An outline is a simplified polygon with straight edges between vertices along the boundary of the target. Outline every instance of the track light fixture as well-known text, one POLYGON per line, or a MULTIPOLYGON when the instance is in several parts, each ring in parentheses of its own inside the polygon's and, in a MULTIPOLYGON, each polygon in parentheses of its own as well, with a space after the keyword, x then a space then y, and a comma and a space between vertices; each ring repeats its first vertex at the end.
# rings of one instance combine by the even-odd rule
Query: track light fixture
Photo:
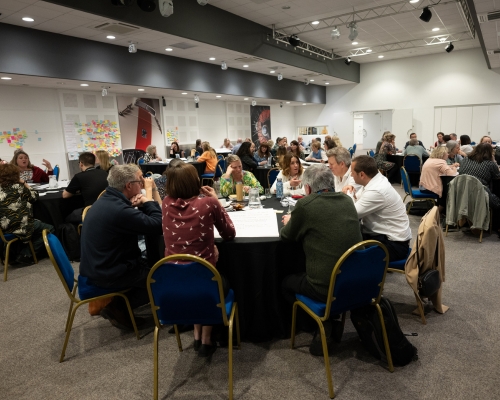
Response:
POLYGON ((309 85, 310 81, 310 80, 306 78, 304 82, 305 85, 309 85))
POLYGON ((346 65, 350 65, 351 61, 351 59, 352 58, 348 57, 344 60, 344 62, 346 65))
POLYGON ((227 70, 227 68, 228 68, 226 63, 224 60, 221 64, 221 69, 223 70, 227 70))
POLYGON ((199 108, 199 102, 200 100, 198 95, 196 93, 194 96, 195 107, 198 108, 199 108))
POLYGON ((166 101, 163 95, 162 98, 162 103, 163 107, 166 107, 166 101))
POLYGON ((454 50, 454 46, 452 42, 451 42, 446 46, 445 50, 448 54, 449 53, 454 50))
POLYGON ((355 21, 352 21, 348 26, 348 27, 350 30, 349 36, 347 37, 352 41, 354 41, 357 37, 358 36, 357 25, 355 21))
POLYGON ((136 53, 137 51, 137 45, 135 43, 131 42, 129 42, 129 44, 128 49, 129 53, 136 53))
POLYGON ((106 86, 102 86, 102 96, 104 97, 108 95, 108 89, 110 89, 110 87, 106 86))
POLYGON ((159 0, 159 6, 160 12, 163 17, 167 17, 171 16, 174 12, 173 4, 172 0, 159 0))
POLYGON ((283 76, 280 72, 277 76, 277 78, 280 82, 283 78, 283 76))
POLYGON ((288 42, 294 47, 295 47, 299 46, 301 42, 298 36, 297 35, 293 35, 288 38, 288 42))
POLYGON ((341 35, 340 31, 336 25, 333 30, 331 32, 331 36, 332 40, 339 39, 341 35))
POLYGON ((429 8, 430 7, 425 7, 422 12, 420 16, 419 17, 421 20, 428 23, 431 19, 432 17, 432 13, 429 8))
POLYGON ((132 4, 133 0, 111 0, 112 5, 119 6, 130 6, 132 4))
POLYGON ((283 106, 283 102, 280 102, 280 108, 284 107, 283 106))
POLYGON ((252 106, 256 106, 257 104, 256 100, 253 99, 251 103, 252 106))
POLYGON ((156 6, 155 2, 152 0, 137 0, 137 3, 140 9, 146 12, 151 12, 155 10, 156 6))
POLYGON ((202 6, 204 6, 208 4, 209 2, 209 0, 197 0, 198 4, 202 6))

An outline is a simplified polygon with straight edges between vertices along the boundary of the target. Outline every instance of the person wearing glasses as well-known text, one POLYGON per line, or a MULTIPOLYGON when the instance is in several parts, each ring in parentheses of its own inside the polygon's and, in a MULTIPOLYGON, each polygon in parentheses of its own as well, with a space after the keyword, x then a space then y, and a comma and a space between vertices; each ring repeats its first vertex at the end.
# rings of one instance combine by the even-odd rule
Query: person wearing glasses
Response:
MULTIPOLYGON (((92 206, 87 213, 81 234, 81 250, 80 275, 87 278, 90 284, 106 289, 116 290, 131 289, 127 294, 131 307, 136 308, 149 302, 146 284, 150 264, 147 259, 141 257, 138 241, 138 235, 162 235, 162 223, 161 200, 152 178, 143 178, 141 170, 134 164, 116 165, 111 169, 107 178, 109 185, 103 195, 92 206)), ((121 297, 115 297, 101 312, 102 317, 109 320, 112 325, 120 329, 131 330, 133 326, 125 303, 121 297)), ((144 318, 135 318, 138 327, 144 324, 144 318)))

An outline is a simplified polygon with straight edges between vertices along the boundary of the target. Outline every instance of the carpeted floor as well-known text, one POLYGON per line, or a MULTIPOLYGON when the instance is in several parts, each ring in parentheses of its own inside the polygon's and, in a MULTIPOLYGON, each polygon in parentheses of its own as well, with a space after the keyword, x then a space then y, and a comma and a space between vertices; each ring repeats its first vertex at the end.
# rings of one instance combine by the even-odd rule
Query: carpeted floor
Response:
MULTIPOLYGON (((348 318, 342 343, 336 345, 331 361, 333 380, 337 399, 499 399, 500 346, 498 342, 500 327, 500 280, 494 269, 498 262, 499 239, 495 234, 485 236, 481 245, 477 238, 455 231, 446 238, 446 280, 442 301, 451 308, 445 315, 429 312, 426 327, 411 312, 415 307, 413 294, 402 275, 389 273, 383 293, 395 303, 403 332, 418 332, 410 341, 418 348, 419 360, 389 373, 385 365, 372 358, 363 348, 348 318)), ((148 329, 141 331, 144 336, 139 342, 132 333, 123 333, 99 317, 90 317, 86 310, 78 310, 64 363, 58 362, 63 340, 68 301, 51 263, 46 259, 35 266, 9 269, 9 281, 0 283, 0 399, 151 399, 153 383, 153 336, 148 329)), ((298 349, 290 350, 288 339, 259 344, 243 343, 241 350, 234 350, 234 399, 328 399, 328 394, 323 359, 309 355, 310 334, 300 333, 297 340, 298 349)), ((197 357, 192 348, 192 332, 182 334, 185 351, 179 354, 174 337, 163 330, 160 342, 160 399, 227 399, 227 349, 218 349, 210 361, 197 357)), ((421 217, 410 216, 412 231, 416 232, 421 217)))

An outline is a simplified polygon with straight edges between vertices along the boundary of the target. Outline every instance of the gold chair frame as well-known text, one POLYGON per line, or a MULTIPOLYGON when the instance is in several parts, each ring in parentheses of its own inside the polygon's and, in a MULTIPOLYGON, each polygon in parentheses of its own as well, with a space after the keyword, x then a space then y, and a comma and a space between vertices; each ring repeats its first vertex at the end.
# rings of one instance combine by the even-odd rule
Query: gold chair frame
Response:
POLYGON ((272 185, 270 183, 269 176, 270 178, 271 171, 277 170, 279 175, 280 168, 278 168, 274 167, 269 170, 267 174, 267 178, 268 188, 271 189, 272 185))
POLYGON ((83 225, 84 220, 87 213, 91 207, 91 205, 90 205, 86 207, 85 207, 82 213, 82 223, 78 225, 78 234, 81 235, 81 232, 83 225))
POLYGON ((76 296, 78 285, 78 281, 74 279, 75 284, 73 289, 71 292, 53 255, 47 238, 48 230, 43 230, 43 238, 46 249, 50 259, 59 277, 70 300, 70 304, 67 318, 65 326, 65 330, 66 334, 64 343, 60 357, 59 362, 63 362, 73 323, 76 312, 79 307, 92 301, 117 296, 122 297, 126 303, 136 336, 139 341, 141 339, 136 324, 134 315, 128 299, 125 294, 129 289, 123 291, 110 293, 84 300, 77 299, 76 296))
MULTIPOLYGON (((291 348, 294 349, 295 339, 296 316, 297 306, 301 307, 308 315, 315 320, 318 325, 320 333, 323 351, 324 361, 329 392, 329 396, 332 400, 335 396, 330 369, 330 364, 325 332, 323 324, 330 316, 331 305, 336 299, 333 295, 337 275, 341 273, 341 269, 342 265, 349 256, 356 251, 362 249, 366 246, 379 246, 384 250, 385 254, 384 260, 386 264, 382 280, 379 284, 380 288, 377 298, 373 299, 371 304, 376 307, 380 322, 382 327, 384 346, 385 347, 389 371, 393 372, 394 368, 390 351, 387 334, 383 317, 382 311, 379 305, 383 290, 389 262, 389 256, 386 247, 380 242, 373 240, 368 240, 358 243, 347 250, 337 262, 333 270, 331 275, 326 304, 325 314, 322 318, 318 316, 303 303, 299 300, 295 301, 293 307, 291 335, 291 348)), ((342 324, 345 324, 346 311, 342 316, 342 324)))
MULTIPOLYGON (((223 322, 228 328, 228 379, 229 399, 233 400, 233 353, 233 326, 236 325, 237 345, 237 349, 241 349, 238 312, 237 302, 233 301, 233 307, 229 319, 226 313, 222 281, 220 274, 214 266, 206 260, 196 256, 185 254, 178 254, 166 257, 158 261, 151 269, 148 275, 147 282, 147 288, 153 313, 155 323, 154 338, 154 391, 153 396, 154 400, 158 400, 158 342, 160 329, 164 327, 160 322, 157 315, 156 310, 161 309, 154 302, 151 286, 156 281, 151 277, 155 271, 164 264, 174 261, 187 261, 200 263, 211 271, 215 276, 211 279, 217 282, 221 302, 216 305, 221 309, 223 322)), ((177 325, 174 326, 179 352, 183 351, 182 345, 178 330, 177 325)))
MULTIPOLYGON (((214 183, 216 173, 214 171, 214 177, 210 178, 202 178, 201 181, 202 186, 205 180, 210 181, 212 181, 212 186, 211 184, 212 188, 214 183)), ((224 173, 222 168, 219 164, 220 159, 219 158, 216 167, 216 171, 218 168, 220 172, 220 176, 222 176, 224 173)))
MULTIPOLYGON (((8 277, 8 266, 10 251, 10 246, 15 242, 19 240, 18 236, 11 240, 7 240, 4 235, 2 230, 0 228, 0 238, 3 243, 6 244, 6 249, 5 258, 6 259, 2 260, 4 265, 4 282, 7 281, 8 277)), ((35 264, 39 263, 38 262, 34 248, 31 240, 30 239, 28 243, 30 247, 30 248, 35 264)))
MULTIPOLYGON (((431 201, 434 207, 436 204, 437 206, 436 199, 432 198, 422 198, 414 199, 412 195, 411 188, 411 184, 407 173, 405 168, 401 166, 401 169, 404 173, 406 177, 409 187, 409 193, 406 193, 406 188, 405 190, 405 194, 406 194, 403 200, 403 204, 409 195, 411 200, 410 205, 407 210, 407 215, 411 209, 413 205, 414 201, 431 201)), ((404 189, 403 181, 401 182, 403 186, 404 189)))

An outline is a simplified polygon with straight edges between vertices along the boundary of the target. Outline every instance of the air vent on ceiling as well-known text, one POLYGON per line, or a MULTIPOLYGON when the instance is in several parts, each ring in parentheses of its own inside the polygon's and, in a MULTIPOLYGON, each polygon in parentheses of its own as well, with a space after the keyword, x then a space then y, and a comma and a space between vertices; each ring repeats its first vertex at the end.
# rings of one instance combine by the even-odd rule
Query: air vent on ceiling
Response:
POLYGON ((302 76, 307 77, 315 77, 323 75, 321 74, 315 73, 311 73, 309 74, 305 74, 302 76))
POLYGON ((141 29, 140 28, 130 25, 122 23, 104 23, 98 25, 94 27, 95 29, 107 31, 122 35, 127 34, 132 32, 136 32, 141 29))
POLYGON ((478 14, 478 19, 480 23, 484 23, 500 19, 500 11, 495 11, 485 14, 478 14))
POLYGON ((250 0, 254 3, 257 4, 261 4, 266 3, 271 1, 273 0, 250 0))
POLYGON ((170 45, 170 47, 178 48, 181 49, 185 50, 191 48, 196 47, 197 46, 186 42, 181 42, 179 43, 178 43, 170 45))
POLYGON ((238 58, 233 60, 236 61, 246 63, 250 63, 260 61, 262 61, 262 59, 257 57, 241 57, 243 58, 238 58))

